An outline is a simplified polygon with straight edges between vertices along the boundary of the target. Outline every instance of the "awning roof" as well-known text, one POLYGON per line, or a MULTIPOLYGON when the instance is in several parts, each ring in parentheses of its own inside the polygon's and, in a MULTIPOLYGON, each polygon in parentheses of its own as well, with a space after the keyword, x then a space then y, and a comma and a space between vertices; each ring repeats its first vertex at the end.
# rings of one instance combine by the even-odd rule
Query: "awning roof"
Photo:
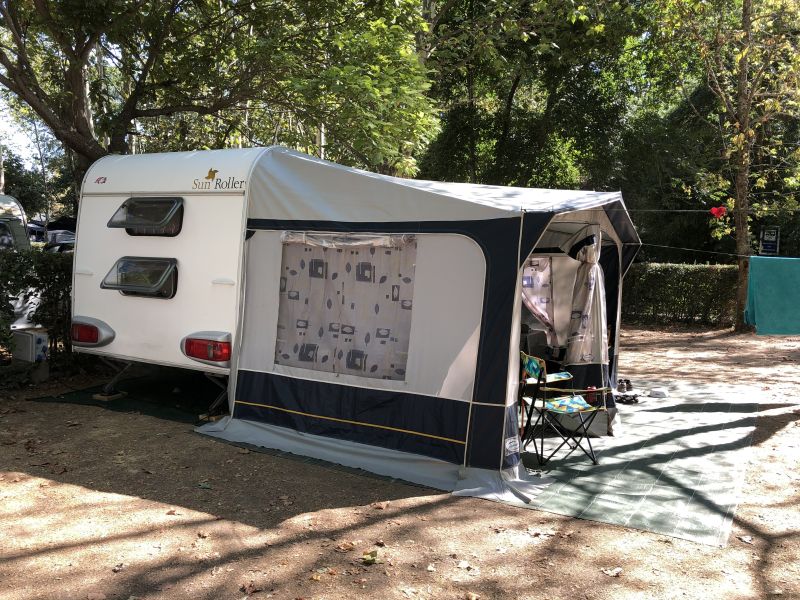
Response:
POLYGON ((105 157, 91 166, 84 183, 84 194, 180 194, 249 193, 248 218, 278 221, 390 222, 439 221, 466 221, 504 218, 529 212, 556 214, 602 207, 607 211, 624 244, 639 242, 619 192, 599 192, 580 190, 557 190, 429 181, 391 177, 335 164, 282 147, 274 146, 265 148, 234 149, 105 157))

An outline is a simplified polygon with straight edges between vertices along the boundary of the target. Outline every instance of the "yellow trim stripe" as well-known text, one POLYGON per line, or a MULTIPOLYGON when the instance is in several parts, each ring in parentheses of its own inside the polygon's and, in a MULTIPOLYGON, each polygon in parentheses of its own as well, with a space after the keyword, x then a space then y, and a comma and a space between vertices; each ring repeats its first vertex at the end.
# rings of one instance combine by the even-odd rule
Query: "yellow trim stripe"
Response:
POLYGON ((322 419, 356 425, 377 428, 430 438, 463 445, 467 445, 465 441, 458 440, 410 430, 382 425, 368 423, 308 413, 275 406, 236 400, 234 403, 276 410, 308 417, 322 419))

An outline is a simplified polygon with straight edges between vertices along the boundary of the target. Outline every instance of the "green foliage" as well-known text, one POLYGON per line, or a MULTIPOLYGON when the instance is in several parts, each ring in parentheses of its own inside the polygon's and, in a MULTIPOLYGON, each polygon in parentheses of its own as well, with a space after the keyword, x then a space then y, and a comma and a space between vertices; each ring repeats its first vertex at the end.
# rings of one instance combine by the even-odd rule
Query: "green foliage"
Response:
POLYGON ((16 198, 20 203, 27 215, 31 215, 43 212, 46 206, 45 195, 41 173, 32 169, 28 169, 16 155, 6 155, 4 159, 5 181, 5 193, 16 198))
MULTIPOLYGON (((51 358, 55 360, 72 352, 69 343, 71 287, 72 281, 72 254, 49 253, 35 250, 21 252, 0 250, 0 298, 18 298, 21 294, 30 295, 35 292, 41 301, 30 320, 46 328, 49 334, 51 358)), ((10 326, 14 316, 11 304, 0 301, 0 347, 10 351, 10 326)))
POLYGON ((435 130, 434 110, 425 93, 430 84, 415 52, 415 34, 424 27, 417 2, 410 0, 363 2, 352 0, 317 0, 286 3, 270 2, 247 3, 236 0, 172 0, 168 2, 61 0, 38 3, 18 3, 0 0, 0 82, 30 108, 76 156, 82 168, 107 153, 148 152, 281 143, 321 154, 347 164, 407 175, 416 172, 414 157, 435 130))
POLYGON ((635 12, 625 3, 604 1, 582 6, 567 0, 509 1, 463 0, 445 3, 438 14, 430 7, 426 15, 431 25, 420 52, 433 72, 432 94, 446 109, 441 133, 421 160, 421 176, 436 179, 452 179, 457 173, 461 181, 540 187, 569 187, 596 186, 593 171, 608 169, 608 155, 624 114, 629 87, 622 76, 629 39, 640 32, 635 12))
POLYGON ((681 323, 729 327, 735 322, 737 268, 733 265, 715 265, 648 263, 634 263, 624 278, 622 317, 625 322, 667 325, 681 323))
POLYGON ((64 147, 38 119, 30 108, 0 88, 0 94, 8 108, 9 116, 20 131, 30 140, 33 153, 33 164, 27 165, 18 157, 6 149, 6 185, 7 193, 17 198, 21 203, 29 218, 39 215, 50 219, 63 215, 72 215, 77 204, 75 176, 70 154, 65 151, 64 147))
MULTIPOLYGON (((674 103, 668 111, 659 103, 641 107, 628 120, 610 157, 613 166, 607 180, 610 187, 620 189, 627 205, 631 210, 640 235, 645 243, 719 252, 736 252, 731 236, 711 237, 709 224, 716 221, 706 211, 725 202, 728 198, 727 180, 717 175, 722 167, 716 147, 716 134, 704 117, 714 106, 713 95, 700 86, 690 97, 666 100, 674 103)), ((639 255, 640 259, 667 262, 692 262, 698 259, 698 254, 645 246, 639 255)))

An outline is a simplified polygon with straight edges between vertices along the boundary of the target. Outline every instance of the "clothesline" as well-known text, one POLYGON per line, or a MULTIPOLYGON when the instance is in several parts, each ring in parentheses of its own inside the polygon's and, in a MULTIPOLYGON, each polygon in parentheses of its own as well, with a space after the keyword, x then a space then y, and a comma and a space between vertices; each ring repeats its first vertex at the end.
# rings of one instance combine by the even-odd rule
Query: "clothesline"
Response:
POLYGON ((753 255, 744 255, 732 253, 712 251, 703 250, 688 248, 670 246, 653 244, 643 243, 642 242, 642 246, 646 246, 669 249, 702 253, 720 255, 730 256, 740 258, 749 258, 753 255))
MULTIPOLYGON (((709 209, 648 209, 626 208, 605 208, 605 212, 641 212, 664 213, 700 213, 709 214, 709 209)), ((750 214, 779 213, 793 213, 800 212, 800 208, 770 208, 757 210, 753 209, 748 209, 741 211, 750 214)), ((733 213, 737 212, 737 209, 733 209, 727 212, 733 213)))

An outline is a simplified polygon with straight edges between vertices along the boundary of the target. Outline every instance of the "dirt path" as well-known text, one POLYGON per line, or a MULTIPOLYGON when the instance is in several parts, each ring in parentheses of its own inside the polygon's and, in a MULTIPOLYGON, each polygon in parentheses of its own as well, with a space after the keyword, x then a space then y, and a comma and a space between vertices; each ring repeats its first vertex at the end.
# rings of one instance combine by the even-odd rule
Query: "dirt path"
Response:
POLYGON ((310 599, 371 598, 591 599, 664 598, 800 598, 800 338, 759 338, 725 333, 671 333, 628 331, 623 336, 622 374, 635 381, 681 377, 702 382, 732 380, 751 384, 766 408, 759 420, 753 464, 749 467, 747 495, 739 509, 727 548, 715 548, 644 532, 471 499, 455 498, 432 490, 343 472, 304 462, 245 451, 195 434, 187 424, 87 406, 33 403, 23 399, 48 393, 40 388, 15 397, 0 391, 0 600, 56 599, 239 599, 251 594, 253 598, 310 599), (378 564, 364 565, 363 553, 377 550, 378 564), (602 570, 622 567, 619 577, 604 574, 602 570))

